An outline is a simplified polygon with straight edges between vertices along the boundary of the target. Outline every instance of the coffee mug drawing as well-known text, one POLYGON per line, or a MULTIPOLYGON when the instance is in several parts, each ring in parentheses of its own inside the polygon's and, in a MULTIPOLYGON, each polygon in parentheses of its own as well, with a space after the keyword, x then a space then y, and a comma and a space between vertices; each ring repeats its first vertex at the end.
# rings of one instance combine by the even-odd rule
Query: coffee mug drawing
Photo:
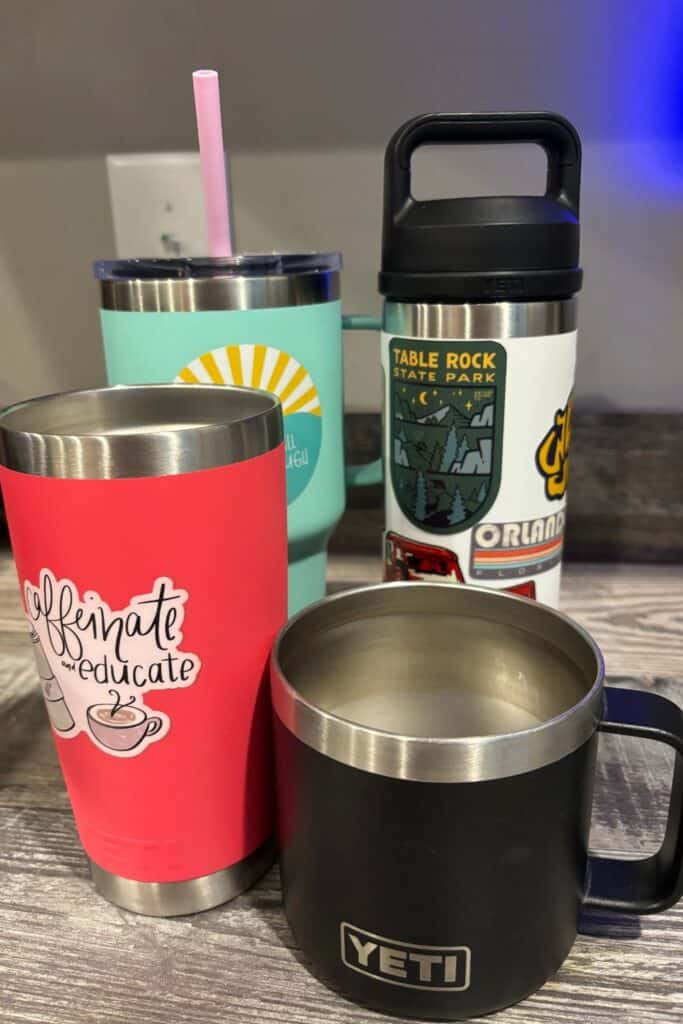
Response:
POLYGON ((683 887, 683 711, 655 693, 604 687, 602 654, 589 636, 568 618, 528 599, 492 591, 413 582, 388 584, 344 593, 318 603, 290 621, 276 641, 271 666, 275 724, 282 877, 285 910, 296 939, 318 977, 350 999, 388 1013, 427 1019, 463 1019, 499 1010, 534 993, 558 970, 573 946, 582 906, 635 914, 661 912, 680 898, 683 887), (670 745, 677 754, 666 834, 659 852, 644 860, 626 861, 587 853, 598 731, 641 737, 670 745))
POLYGON ((382 460, 345 468, 343 434, 343 363, 342 330, 379 330, 380 321, 367 317, 342 317, 340 296, 341 256, 337 253, 242 255, 228 258, 122 260, 96 262, 94 271, 101 284, 101 322, 108 380, 113 385, 170 382, 247 386, 265 389, 280 398, 284 418, 287 483, 289 568, 289 614, 324 596, 328 541, 345 508, 345 483, 360 485, 382 482, 382 460))
POLYGON ((102 703, 91 705, 87 711, 87 718, 90 731, 99 743, 112 750, 131 750, 136 747, 147 737, 151 737, 160 731, 164 723, 160 716, 148 716, 145 709, 129 704, 102 703))

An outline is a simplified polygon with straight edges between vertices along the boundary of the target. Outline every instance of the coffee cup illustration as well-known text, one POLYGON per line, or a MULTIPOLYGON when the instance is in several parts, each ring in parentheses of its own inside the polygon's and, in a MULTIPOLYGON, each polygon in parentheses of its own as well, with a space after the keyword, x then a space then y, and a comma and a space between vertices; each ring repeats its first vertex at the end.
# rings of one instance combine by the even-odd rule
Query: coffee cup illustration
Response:
POLYGON ((87 718, 90 731, 99 744, 113 751, 128 751, 134 749, 146 738, 159 732, 163 724, 162 718, 157 716, 148 716, 146 710, 140 706, 126 705, 115 703, 98 703, 87 708, 87 718))

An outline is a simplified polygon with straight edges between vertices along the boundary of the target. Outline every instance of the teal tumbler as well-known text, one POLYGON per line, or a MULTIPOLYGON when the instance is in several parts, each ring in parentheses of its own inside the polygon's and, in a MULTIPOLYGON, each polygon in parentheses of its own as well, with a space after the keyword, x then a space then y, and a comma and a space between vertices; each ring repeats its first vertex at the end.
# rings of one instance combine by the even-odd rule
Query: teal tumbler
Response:
MULTIPOLYGON (((101 323, 109 384, 145 384, 171 381, 244 385, 270 390, 280 398, 285 419, 286 441, 289 562, 289 611, 291 615, 324 595, 328 540, 343 512, 345 501, 345 477, 356 483, 379 483, 382 473, 380 460, 358 470, 343 465, 343 362, 340 287, 341 255, 333 253, 241 255, 227 258, 163 259, 130 259, 96 262, 94 271, 101 284, 101 323)), ((348 328, 379 327, 379 323, 367 318, 349 318, 348 328)), ((250 553, 245 550, 243 565, 228 567, 230 571, 248 573, 250 553)), ((261 496, 244 494, 243 502, 262 500, 261 496)))

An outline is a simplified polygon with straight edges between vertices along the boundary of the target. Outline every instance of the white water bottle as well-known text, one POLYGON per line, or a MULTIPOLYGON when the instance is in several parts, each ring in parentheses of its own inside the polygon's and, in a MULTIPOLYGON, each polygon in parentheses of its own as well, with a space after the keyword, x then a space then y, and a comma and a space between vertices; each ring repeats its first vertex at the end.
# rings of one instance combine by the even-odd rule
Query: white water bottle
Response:
POLYGON ((428 114, 406 123, 393 137, 386 150, 382 269, 378 281, 385 297, 381 354, 385 376, 384 443, 386 487, 385 578, 453 581, 509 590, 558 606, 576 348, 576 296, 582 280, 579 258, 580 143, 575 129, 560 115, 531 113, 496 114, 428 114), (417 201, 411 195, 411 156, 420 144, 536 143, 544 147, 549 165, 545 195, 478 197, 417 201))

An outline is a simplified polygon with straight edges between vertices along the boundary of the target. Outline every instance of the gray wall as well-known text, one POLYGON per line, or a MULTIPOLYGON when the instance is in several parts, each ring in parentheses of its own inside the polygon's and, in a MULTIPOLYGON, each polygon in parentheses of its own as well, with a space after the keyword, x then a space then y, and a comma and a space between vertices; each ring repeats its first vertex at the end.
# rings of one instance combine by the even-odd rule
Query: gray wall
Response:
MULTIPOLYGON (((555 108, 572 117, 584 137, 583 250, 586 284, 582 298, 578 398, 584 407, 622 409, 680 409, 682 377, 683 175, 670 154, 670 128, 664 115, 665 73, 675 39, 683 40, 679 3, 659 2, 554 4, 543 0, 410 0, 348 0, 230 3, 213 0, 121 0, 116 4, 27 0, 3 9, 5 49, 0 84, 5 101, 0 111, 0 325, 3 349, 0 401, 102 380, 96 308, 98 295, 88 273, 91 259, 114 254, 104 158, 107 152, 193 149, 195 143, 190 73, 195 66, 216 66, 221 72, 226 144, 231 151, 237 239, 242 248, 339 248, 345 253, 344 298, 348 311, 379 310, 375 284, 379 250, 382 149, 390 133, 408 116, 431 109, 555 108)), ((428 195, 536 188, 540 175, 535 153, 515 150, 504 155, 428 153, 419 163, 420 186, 428 195)), ((351 409, 379 406, 378 351, 373 336, 356 336, 347 340, 347 399, 351 409)))

